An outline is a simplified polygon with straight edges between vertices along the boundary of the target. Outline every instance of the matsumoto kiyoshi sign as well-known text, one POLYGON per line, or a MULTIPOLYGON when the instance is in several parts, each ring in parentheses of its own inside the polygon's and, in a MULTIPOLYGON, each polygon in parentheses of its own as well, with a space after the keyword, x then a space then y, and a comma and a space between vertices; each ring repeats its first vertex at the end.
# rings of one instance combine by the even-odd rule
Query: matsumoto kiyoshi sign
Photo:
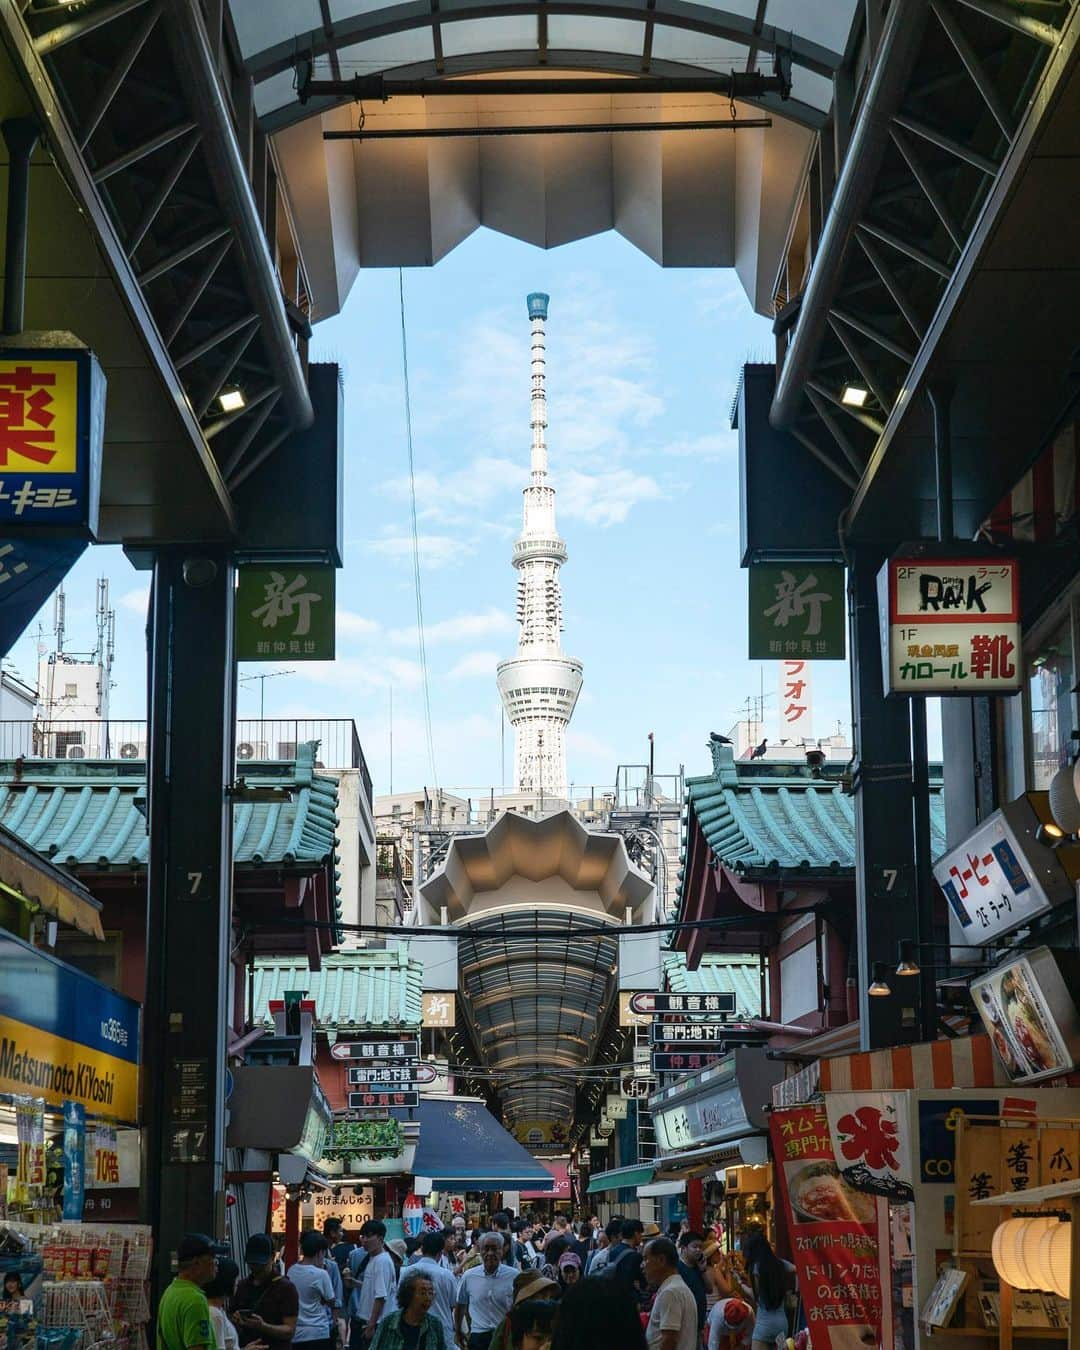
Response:
POLYGON ((916 695, 1011 693, 1020 689, 1023 673, 1020 644, 1019 571, 1017 560, 999 556, 955 557, 939 556, 893 556, 877 576, 882 630, 884 687, 886 694, 916 695))
POLYGON ((73 969, 5 933, 0 933, 0 1092, 40 1097, 56 1107, 69 1100, 84 1105, 88 1114, 133 1123, 137 1118, 139 1043, 139 1006, 73 969))

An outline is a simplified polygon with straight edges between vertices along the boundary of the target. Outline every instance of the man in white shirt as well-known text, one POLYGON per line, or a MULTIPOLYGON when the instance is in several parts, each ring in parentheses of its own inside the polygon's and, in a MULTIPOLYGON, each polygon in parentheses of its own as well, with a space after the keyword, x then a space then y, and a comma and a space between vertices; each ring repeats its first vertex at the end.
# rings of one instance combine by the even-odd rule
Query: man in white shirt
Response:
POLYGON ((488 1350, 495 1330, 501 1325, 513 1304, 515 1269, 502 1263, 503 1241, 497 1234, 489 1233, 480 1238, 478 1245, 482 1264, 466 1271, 459 1282, 455 1312, 456 1325, 455 1340, 461 1350, 488 1350), (469 1321, 469 1335, 465 1335, 465 1316, 467 1310, 469 1321))
POLYGON ((334 1287, 325 1266, 327 1243, 322 1235, 314 1231, 305 1231, 301 1237, 301 1259, 288 1270, 286 1278, 297 1288, 299 1299, 299 1312, 293 1336, 293 1344, 306 1344, 309 1350, 330 1350, 331 1328, 330 1317, 335 1305, 334 1287))
POLYGON ((380 1220, 370 1220, 361 1228, 361 1244, 368 1258, 362 1267, 363 1275, 353 1314, 354 1335, 359 1324, 360 1340, 356 1343, 350 1338, 350 1350, 363 1350, 373 1339, 379 1323, 396 1310, 397 1275, 392 1258, 385 1247, 386 1225, 380 1220))
POLYGON ((410 1276, 421 1274, 430 1279, 433 1287, 434 1299, 429 1312, 443 1324, 448 1349, 455 1342, 454 1307, 458 1282, 442 1262, 445 1243, 445 1235, 441 1231, 425 1233, 421 1240, 418 1257, 411 1266, 402 1269, 399 1284, 410 1276))
POLYGON ((646 1330, 646 1339, 649 1350, 696 1350, 699 1345, 697 1305, 692 1292, 678 1273, 678 1255, 676 1247, 669 1239, 660 1237, 649 1241, 644 1248, 643 1270, 648 1283, 657 1290, 646 1330))

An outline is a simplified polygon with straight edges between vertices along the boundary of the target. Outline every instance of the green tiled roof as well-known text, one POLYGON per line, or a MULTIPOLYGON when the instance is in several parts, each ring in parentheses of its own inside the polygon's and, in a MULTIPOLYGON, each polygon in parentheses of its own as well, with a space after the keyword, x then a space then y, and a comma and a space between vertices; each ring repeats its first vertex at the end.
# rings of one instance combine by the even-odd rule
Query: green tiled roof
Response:
POLYGON ((756 1018, 761 1016, 761 988, 759 966, 757 960, 713 954, 704 955, 697 970, 688 971, 684 952, 664 951, 662 957, 664 983, 671 992, 693 994, 709 994, 721 992, 734 992, 736 999, 736 1017, 756 1018))
POLYGON ((305 957, 278 961, 259 959, 255 961, 252 1019, 269 1025, 268 1001, 283 998, 286 991, 302 990, 316 1003, 316 1024, 319 1028, 341 1031, 370 1028, 419 1027, 421 1019, 422 962, 409 958, 404 950, 366 950, 324 956, 320 972, 309 971, 305 957))
MULTIPOLYGON (((687 779, 686 797, 686 829, 694 816, 714 856, 725 866, 741 874, 775 876, 785 873, 822 876, 852 874, 855 866, 854 801, 827 769, 823 778, 811 778, 801 763, 734 761, 729 746, 719 746, 716 755, 716 771, 710 776, 687 779)), ((931 828, 934 857, 945 851, 944 803, 940 778, 931 782, 931 828)))
MULTIPOLYGON (((0 823, 31 847, 60 866, 76 871, 134 870, 147 866, 149 847, 145 809, 145 766, 116 761, 28 761, 23 762, 17 782, 9 768, 0 784, 0 823)), ((317 741, 298 745, 296 761, 259 769, 255 774, 248 765, 244 771, 258 786, 291 788, 292 800, 279 802, 237 802, 234 806, 234 862, 241 867, 284 866, 324 863, 335 858, 337 815, 337 779, 313 772, 317 741)))

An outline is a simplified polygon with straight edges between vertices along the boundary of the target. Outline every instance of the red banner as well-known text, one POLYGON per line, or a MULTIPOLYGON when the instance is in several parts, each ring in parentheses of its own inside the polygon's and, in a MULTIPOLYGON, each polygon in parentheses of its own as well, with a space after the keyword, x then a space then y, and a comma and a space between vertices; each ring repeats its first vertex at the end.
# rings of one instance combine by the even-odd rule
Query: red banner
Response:
POLYGON ((771 1145, 775 1171, 789 1226, 801 1297, 813 1350, 846 1350, 850 1347, 876 1345, 882 1350, 891 1350, 893 1344, 889 1260, 888 1203, 884 1200, 852 1190, 840 1175, 836 1165, 827 1116, 822 1108, 808 1106, 772 1111, 770 1119, 771 1145))

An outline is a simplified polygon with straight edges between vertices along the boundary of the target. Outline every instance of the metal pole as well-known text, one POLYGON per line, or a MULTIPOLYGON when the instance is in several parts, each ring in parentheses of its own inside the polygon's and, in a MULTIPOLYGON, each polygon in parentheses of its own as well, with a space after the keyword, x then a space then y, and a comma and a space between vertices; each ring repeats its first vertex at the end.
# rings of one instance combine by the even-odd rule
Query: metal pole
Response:
POLYGON ((30 162, 39 134, 37 124, 30 118, 5 119, 0 127, 9 155, 8 190, 5 249, 5 279, 3 305, 3 331, 5 335, 19 334, 23 329, 26 285, 30 162))

